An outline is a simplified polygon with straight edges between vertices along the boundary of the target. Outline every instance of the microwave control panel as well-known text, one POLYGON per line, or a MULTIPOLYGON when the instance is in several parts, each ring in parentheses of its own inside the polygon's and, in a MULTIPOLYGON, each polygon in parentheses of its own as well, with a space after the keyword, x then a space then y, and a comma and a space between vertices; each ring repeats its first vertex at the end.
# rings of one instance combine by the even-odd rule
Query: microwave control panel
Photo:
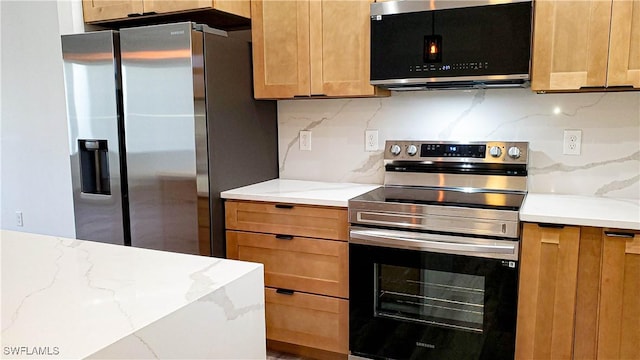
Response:
POLYGON ((467 72, 471 72, 474 70, 478 70, 479 73, 483 73, 485 69, 489 69, 489 62, 469 62, 467 63, 441 64, 423 64, 413 65, 409 67, 409 72, 426 72, 435 71, 439 72, 448 71, 455 71, 459 70, 467 72))

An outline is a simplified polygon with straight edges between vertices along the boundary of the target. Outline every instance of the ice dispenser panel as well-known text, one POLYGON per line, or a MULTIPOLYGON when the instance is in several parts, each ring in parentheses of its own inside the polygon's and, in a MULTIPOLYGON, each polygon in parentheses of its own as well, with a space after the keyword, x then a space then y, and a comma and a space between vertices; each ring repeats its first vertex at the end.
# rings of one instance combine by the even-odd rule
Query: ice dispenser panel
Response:
POLYGON ((108 158, 108 147, 107 140, 98 140, 78 139, 79 148, 81 188, 81 192, 85 193, 105 195, 111 195, 109 163, 108 158))

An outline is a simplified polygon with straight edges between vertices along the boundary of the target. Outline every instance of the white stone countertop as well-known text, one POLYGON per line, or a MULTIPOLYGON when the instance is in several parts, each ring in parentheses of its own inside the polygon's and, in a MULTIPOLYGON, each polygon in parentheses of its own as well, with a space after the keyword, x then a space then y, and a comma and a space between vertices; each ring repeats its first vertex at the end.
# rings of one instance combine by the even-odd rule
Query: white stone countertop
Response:
MULTIPOLYGON (((590 196, 551 194, 528 193, 520 212, 521 221, 551 223, 586 226, 605 227, 625 229, 640 230, 640 200, 609 198, 590 196)), ((221 197, 227 199, 280 202, 330 206, 347 207, 349 199, 381 186, 373 184, 339 183, 298 180, 276 179, 222 192, 221 197)))
POLYGON ((295 203, 300 204, 343 207, 348 207, 348 200, 369 191, 382 186, 371 184, 343 183, 321 182, 298 180, 276 179, 222 192, 221 197, 227 199, 295 203))
POLYGON ((528 193, 520 212, 520 221, 587 226, 640 230, 640 200, 628 199, 609 198, 589 196, 550 194, 528 193))
POLYGON ((42 235, 0 230, 1 266, 1 294, 2 358, 43 359, 117 358, 121 359, 188 358, 246 359, 266 357, 263 282, 263 265, 253 263, 151 250, 42 235))

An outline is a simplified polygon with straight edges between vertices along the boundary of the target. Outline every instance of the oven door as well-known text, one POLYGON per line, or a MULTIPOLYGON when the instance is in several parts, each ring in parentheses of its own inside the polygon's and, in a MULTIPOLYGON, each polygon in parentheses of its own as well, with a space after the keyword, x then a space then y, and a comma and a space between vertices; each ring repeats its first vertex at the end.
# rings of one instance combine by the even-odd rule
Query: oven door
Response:
POLYGON ((518 274, 518 241, 471 238, 391 230, 352 227, 350 241, 350 350, 352 355, 376 359, 514 359, 518 274))

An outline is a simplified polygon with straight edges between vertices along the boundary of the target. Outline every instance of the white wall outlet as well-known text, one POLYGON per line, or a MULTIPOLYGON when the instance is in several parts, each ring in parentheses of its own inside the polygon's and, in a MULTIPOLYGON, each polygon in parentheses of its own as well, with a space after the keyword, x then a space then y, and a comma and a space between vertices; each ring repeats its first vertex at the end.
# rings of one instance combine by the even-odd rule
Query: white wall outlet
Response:
POLYGON ((24 226, 23 225, 23 215, 22 211, 16 211, 16 225, 20 227, 24 226))
POLYGON ((377 151, 378 149, 378 130, 366 130, 365 133, 365 151, 377 151))
POLYGON ((299 132, 299 147, 301 151, 311 151, 312 132, 307 130, 304 130, 299 132))
POLYGON ((582 130, 564 130, 563 150, 563 154, 568 155, 580 155, 581 151, 581 144, 582 130))

